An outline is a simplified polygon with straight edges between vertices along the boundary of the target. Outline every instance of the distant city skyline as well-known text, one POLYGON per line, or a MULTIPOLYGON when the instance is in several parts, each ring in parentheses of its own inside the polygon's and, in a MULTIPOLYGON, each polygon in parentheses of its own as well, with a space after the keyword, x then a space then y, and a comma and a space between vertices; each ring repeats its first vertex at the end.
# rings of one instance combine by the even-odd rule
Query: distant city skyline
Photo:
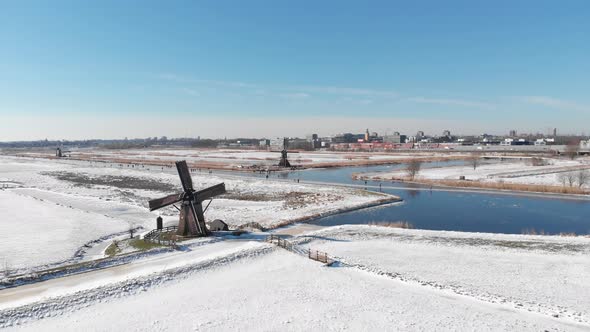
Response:
POLYGON ((99 3, 28 1, 0 5, 0 141, 164 136, 175 137, 257 137, 321 135, 364 131, 367 127, 382 134, 397 131, 413 135, 417 130, 439 134, 445 129, 464 134, 505 134, 512 130, 544 134, 556 127, 560 133, 585 134, 590 118, 590 61, 590 44, 585 42, 590 31, 590 3, 583 1, 554 2, 546 1, 500 1, 487 3, 464 1, 410 3, 393 1, 345 2, 292 2, 256 1, 228 3, 212 2, 133 2, 103 1, 99 3))

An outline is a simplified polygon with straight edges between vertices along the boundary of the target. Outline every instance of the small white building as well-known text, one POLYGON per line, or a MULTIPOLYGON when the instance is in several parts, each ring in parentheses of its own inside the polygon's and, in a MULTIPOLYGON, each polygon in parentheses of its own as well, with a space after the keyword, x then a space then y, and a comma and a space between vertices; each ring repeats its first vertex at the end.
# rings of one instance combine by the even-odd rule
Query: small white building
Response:
POLYGON ((208 223, 209 229, 211 231, 228 231, 229 229, 228 225, 223 221, 219 219, 216 219, 211 222, 208 223))
POLYGON ((543 146, 547 145, 547 143, 544 139, 540 138, 542 139, 537 139, 534 143, 535 146, 543 146))
POLYGON ((514 139, 510 138, 506 138, 505 140, 500 142, 500 145, 503 146, 509 146, 514 144, 514 139))

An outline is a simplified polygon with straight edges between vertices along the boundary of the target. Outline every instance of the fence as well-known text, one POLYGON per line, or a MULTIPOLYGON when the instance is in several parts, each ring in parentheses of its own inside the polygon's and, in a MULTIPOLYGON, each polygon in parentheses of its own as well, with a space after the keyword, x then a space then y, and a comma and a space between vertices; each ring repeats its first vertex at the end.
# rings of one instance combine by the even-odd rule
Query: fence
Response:
POLYGON ((327 253, 309 249, 308 252, 308 258, 312 259, 313 260, 321 262, 325 264, 331 264, 332 262, 327 253))
POLYGON ((169 233, 178 231, 178 226, 169 226, 162 229, 155 229, 147 233, 144 237, 144 241, 165 245, 172 246, 176 245, 176 241, 174 236, 167 238, 162 238, 163 234, 169 235, 169 233))
POLYGON ((272 234, 266 238, 266 241, 271 243, 275 243, 280 247, 284 248, 288 250, 293 250, 293 244, 290 242, 278 236, 272 234))
POLYGON ((307 254, 308 258, 326 264, 331 265, 335 261, 329 257, 327 253, 315 250, 307 249, 309 250, 304 250, 296 246, 292 243, 278 236, 271 234, 266 239, 266 241, 277 245, 278 246, 298 254, 303 255, 307 254))

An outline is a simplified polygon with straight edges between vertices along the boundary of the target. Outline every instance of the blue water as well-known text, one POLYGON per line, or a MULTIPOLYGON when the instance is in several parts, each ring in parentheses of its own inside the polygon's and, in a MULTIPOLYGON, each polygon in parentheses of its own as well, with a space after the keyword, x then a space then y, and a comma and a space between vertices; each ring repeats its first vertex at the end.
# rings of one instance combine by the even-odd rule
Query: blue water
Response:
POLYGON ((373 222, 383 222, 406 221, 412 224, 416 228, 422 229, 521 234, 527 229, 550 234, 557 234, 563 232, 581 234, 590 234, 590 202, 585 201, 525 197, 517 196, 474 193, 463 193, 439 191, 414 191, 395 189, 387 189, 383 191, 402 197, 404 201, 401 205, 389 206, 362 210, 320 219, 314 222, 321 225, 362 224, 373 222))
MULTIPOLYGON (((366 209, 319 219, 313 223, 329 226, 347 224, 360 224, 405 221, 420 229, 520 234, 527 230, 552 234, 565 233, 590 234, 590 201, 487 193, 472 193, 441 191, 431 191, 426 188, 418 186, 419 191, 407 185, 398 183, 367 181, 367 186, 382 186, 382 191, 399 196, 405 201, 401 204, 366 209)), ((404 165, 382 165, 380 166, 371 166, 304 170, 270 175, 270 177, 306 181, 328 182, 332 183, 365 185, 365 181, 352 180, 352 173, 385 171, 404 167, 404 165)), ((422 167, 433 167, 460 164, 460 161, 427 164, 422 167)), ((379 191, 378 187, 367 189, 379 191)), ((258 174, 250 174, 254 176, 266 176, 258 174)))

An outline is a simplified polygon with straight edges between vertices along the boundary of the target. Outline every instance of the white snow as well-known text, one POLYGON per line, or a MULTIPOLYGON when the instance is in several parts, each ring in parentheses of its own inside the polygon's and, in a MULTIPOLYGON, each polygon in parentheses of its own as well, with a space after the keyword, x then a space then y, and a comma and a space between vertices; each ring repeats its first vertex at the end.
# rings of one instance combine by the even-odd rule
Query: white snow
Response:
MULTIPOLYGON (((72 151, 72 157, 89 160, 122 160, 139 163, 148 161, 171 162, 182 159, 190 163, 211 163, 232 166, 242 166, 259 165, 268 166, 277 164, 280 157, 279 151, 253 150, 218 149, 174 148, 157 148, 127 149, 122 150, 93 148, 89 149, 81 149, 72 151)), ((322 164, 330 164, 354 161, 390 161, 394 162, 400 159, 416 158, 425 158, 448 155, 432 152, 394 153, 370 152, 353 152, 299 151, 289 153, 289 158, 293 164, 301 165, 322 164)), ((51 157, 55 154, 53 150, 30 152, 19 153, 23 155, 51 157)))
MULTIPOLYGON (((147 201, 172 193, 167 191, 117 187, 109 182, 109 176, 140 181, 154 181, 177 191, 181 188, 176 170, 152 170, 109 167, 82 162, 8 157, 2 156, 0 160, 0 180, 16 184, 1 191, 0 212, 4 217, 0 229, 3 234, 11 234, 6 241, 0 241, 0 266, 9 265, 11 269, 30 269, 58 263, 71 259, 76 251, 88 242, 139 226, 147 230, 155 227, 155 219, 161 213, 167 225, 178 223, 178 212, 172 207, 160 211, 148 212, 147 201), (56 176, 60 172, 82 176, 86 179, 108 179, 99 185, 60 180, 56 176)), ((255 221, 266 228, 290 221, 343 209, 358 207, 378 200, 385 197, 357 190, 338 187, 291 183, 261 179, 195 172, 193 176, 194 186, 198 189, 225 182, 229 195, 224 198, 215 199, 206 212, 207 220, 222 219, 232 227, 255 221)), ((85 247, 84 251, 90 251, 96 256, 96 251, 85 247)))
MULTIPOLYGON (((324 251, 339 261, 334 267, 327 267, 304 256, 261 242, 263 233, 240 237, 230 236, 193 240, 183 245, 182 250, 150 252, 115 266, 0 290, 0 327, 12 331, 68 331, 145 330, 170 331, 201 330, 280 330, 297 331, 320 330, 525 331, 590 331, 590 238, 469 233, 415 230, 353 225, 323 228, 307 225, 296 225, 275 231, 290 237, 299 252, 307 248, 324 251)), ((146 210, 147 200, 169 193, 154 189, 134 189, 109 185, 79 184, 55 178, 56 171, 81 175, 91 180, 110 176, 148 180, 181 188, 174 170, 121 169, 76 162, 0 157, 0 181, 11 184, 11 188, 0 190, 0 235, 0 265, 5 259, 14 267, 25 270, 67 261, 82 244, 100 237, 126 230, 132 225, 151 228, 156 214, 146 210)), ((320 186, 242 178, 227 175, 194 173, 193 179, 197 189, 225 181, 229 194, 225 198, 215 199, 207 213, 207 219, 220 218, 235 226, 252 220, 271 227, 282 221, 370 203, 381 197, 342 187, 320 186)), ((522 164, 492 170, 481 165, 482 178, 500 174, 523 175, 522 164)), ((178 215, 172 209, 164 212, 167 223, 174 223, 178 215)), ((583 165, 564 161, 543 169, 583 165)))
POLYGON ((504 304, 532 312, 555 315, 575 321, 580 321, 590 324, 590 245, 590 238, 545 236, 533 236, 394 229, 382 227, 350 225, 324 229, 299 239, 315 250, 324 251, 347 263, 361 266, 366 270, 381 274, 388 273, 394 274, 394 279, 404 281, 475 298, 485 302, 504 304))
POLYGON ((129 226, 100 214, 91 213, 65 206, 8 191, 0 191, 0 214, 2 218, 0 225, 0 232, 2 236, 0 242, 0 264, 13 270, 17 270, 53 264, 65 261, 71 258, 76 250, 89 241, 114 233, 123 231, 129 226))
MULTIPOLYGON (((586 169, 590 169, 586 159, 577 160, 549 159, 550 165, 542 166, 532 166, 528 157, 524 160, 517 160, 505 161, 500 163, 482 164, 478 165, 475 170, 472 165, 425 168, 421 169, 417 176, 417 179, 435 180, 459 180, 460 176, 465 176, 466 180, 489 182, 500 182, 526 184, 548 185, 557 186, 563 185, 559 178, 560 173, 575 172, 586 169)), ((385 172, 361 174, 361 176, 365 176, 377 179, 382 179, 403 178, 407 176, 405 170, 398 170, 390 172, 385 172)))
MULTIPOLYGON (((277 249, 268 254, 248 255, 224 264, 213 265, 203 268, 186 269, 172 275, 172 279, 162 279, 160 273, 118 284, 120 293, 112 292, 110 288, 86 292, 87 296, 76 301, 57 298, 48 299, 45 306, 23 307, 29 309, 29 315, 18 319, 21 325, 9 327, 6 331, 49 331, 72 330, 78 331, 133 330, 181 331, 192 330, 221 330, 256 331, 349 330, 357 331, 392 330, 453 331, 462 330, 493 331, 499 330, 520 331, 558 330, 583 331, 589 326, 500 304, 485 302, 466 296, 409 283, 353 268, 343 267, 330 268, 281 249, 277 249), (46 312, 47 306, 60 309, 46 312), (159 280, 150 284, 147 280, 159 280), (109 293, 107 297, 99 295, 109 293)), ((16 316, 19 310, 10 312, 16 316)))

